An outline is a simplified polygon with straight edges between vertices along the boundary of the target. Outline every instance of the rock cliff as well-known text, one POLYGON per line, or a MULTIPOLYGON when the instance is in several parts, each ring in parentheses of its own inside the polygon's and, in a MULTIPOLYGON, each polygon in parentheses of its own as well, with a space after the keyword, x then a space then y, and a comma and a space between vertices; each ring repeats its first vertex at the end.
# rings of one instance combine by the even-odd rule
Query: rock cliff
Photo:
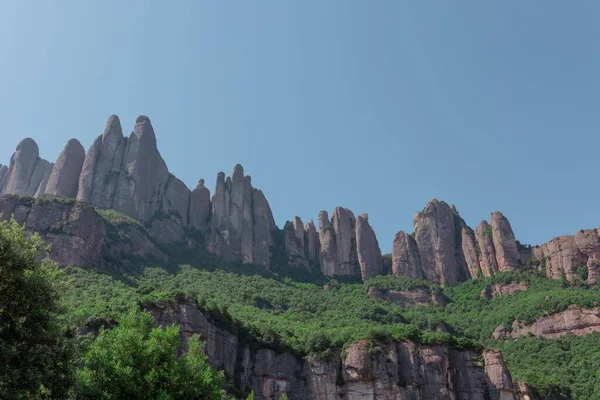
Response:
MULTIPOLYGON (((155 241, 168 246, 176 245, 188 249, 205 249, 231 262, 259 264, 269 268, 275 263, 303 269, 318 266, 324 275, 366 280, 385 272, 378 239, 365 213, 357 216, 347 208, 337 207, 330 215, 322 210, 318 216, 318 229, 312 221, 304 226, 297 216, 280 230, 275 223, 270 206, 263 192, 253 187, 251 179, 240 164, 236 165, 230 177, 221 172, 218 176, 213 197, 202 178, 193 191, 169 171, 158 149, 157 138, 149 118, 142 115, 137 118, 132 134, 125 138, 118 116, 113 115, 108 120, 103 133, 97 137, 86 153, 76 138, 69 141, 54 164, 40 158, 38 146, 32 138, 26 138, 20 142, 8 165, 0 165, 0 193, 40 198, 47 194, 73 198, 102 209, 113 209, 140 222, 155 241)), ((444 285, 453 285, 470 278, 486 277, 503 271, 519 270, 525 265, 532 265, 553 279, 584 280, 591 284, 597 283, 600 260, 600 242, 598 230, 583 230, 575 235, 560 236, 540 246, 521 246, 516 240, 510 222, 501 212, 493 212, 489 222, 483 220, 474 231, 462 219, 455 207, 433 198, 413 219, 414 231, 411 235, 399 231, 393 240, 391 264, 384 267, 394 274, 426 279, 444 285)))
POLYGON ((50 256, 61 265, 92 265, 112 270, 125 268, 140 260, 166 262, 169 258, 158 247, 143 226, 135 221, 127 219, 112 212, 102 212, 84 203, 73 200, 75 199, 43 197, 35 199, 13 195, 3 195, 0 199, 0 218, 7 219, 12 215, 18 223, 24 224, 28 232, 37 232, 51 247, 50 256))
POLYGON ((366 341, 360 341, 348 346, 342 358, 338 350, 328 361, 312 356, 302 359, 284 350, 276 351, 267 347, 245 343, 237 336, 218 326, 210 314, 200 311, 190 299, 160 305, 148 304, 144 308, 153 314, 160 325, 181 325, 181 338, 185 348, 188 338, 193 334, 199 334, 206 342, 206 350, 211 366, 224 370, 232 386, 242 393, 254 392, 257 400, 275 400, 285 393, 290 400, 332 400, 340 398, 353 400, 438 399, 482 399, 501 400, 515 399, 517 390, 513 388, 512 380, 500 353, 455 349, 444 345, 425 346, 412 342, 379 343, 376 349, 366 341))
POLYGON ((530 334, 537 337, 541 337, 549 339, 555 338, 569 334, 580 336, 596 332, 600 332, 600 307, 587 309, 571 305, 567 310, 547 316, 538 318, 533 324, 527 325, 522 322, 515 320, 512 325, 510 331, 506 331, 504 325, 498 326, 493 334, 493 339, 500 339, 511 338, 516 339, 530 334))

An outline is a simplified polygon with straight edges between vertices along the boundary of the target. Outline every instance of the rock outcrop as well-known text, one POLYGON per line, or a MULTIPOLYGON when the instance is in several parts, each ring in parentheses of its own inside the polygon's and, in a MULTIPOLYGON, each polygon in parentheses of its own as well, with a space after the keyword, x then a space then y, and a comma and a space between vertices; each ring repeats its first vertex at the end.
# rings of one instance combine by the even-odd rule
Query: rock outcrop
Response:
POLYGON ((444 285, 454 285, 467 278, 466 264, 464 266, 464 258, 458 238, 461 236, 461 232, 456 230, 459 226, 458 215, 450 206, 444 202, 432 199, 421 212, 417 213, 413 219, 415 231, 415 238, 419 251, 423 271, 426 278, 431 281, 444 285))
POLYGON ((392 274, 397 275, 406 276, 417 279, 421 279, 425 278, 420 259, 418 246, 413 236, 409 235, 401 231, 396 234, 393 244, 392 251, 392 274))
POLYGON ((361 214, 356 219, 356 242, 359 265, 362 279, 365 280, 370 279, 382 274, 383 264, 381 251, 375 234, 368 221, 368 214, 361 214))
POLYGON ((306 224, 305 228, 305 232, 307 251, 307 256, 308 260, 311 265, 320 265, 321 253, 321 245, 318 232, 312 220, 306 224))
POLYGON ((509 271, 516 270, 521 263, 519 252, 516 244, 515 237, 509 222, 502 213, 495 211, 491 216, 492 236, 495 247, 495 253, 499 271, 509 271))
POLYGON ((309 265, 307 251, 305 247, 305 236, 303 223, 299 217, 295 217, 293 222, 287 221, 284 227, 283 233, 284 235, 284 245, 288 259, 287 264, 293 267, 309 269, 309 265))
POLYGON ((490 400, 516 400, 515 393, 511 376, 507 368, 500 351, 492 350, 483 352, 485 368, 485 373, 487 380, 489 391, 489 396, 490 400))
POLYGON ((62 151, 52 169, 52 171, 44 185, 44 189, 37 195, 47 194, 71 198, 75 198, 77 196, 79 180, 85 157, 85 150, 79 141, 75 139, 71 139, 62 151))
POLYGON ((271 248, 273 243, 272 232, 276 227, 270 207, 262 192, 252 187, 250 176, 244 176, 243 166, 237 164, 234 169, 232 176, 225 179, 225 173, 219 172, 215 192, 212 200, 211 229, 207 245, 209 251, 223 257, 227 260, 270 266, 271 248))
POLYGON ((440 305, 444 305, 445 301, 440 292, 424 287, 415 288, 401 291, 395 290, 389 290, 370 286, 367 293, 370 298, 383 299, 404 308, 410 308, 418 306, 440 305))
POLYGON ((481 291, 480 296, 483 299, 490 299, 495 298, 500 296, 509 295, 515 293, 519 291, 528 290, 529 286, 527 282, 514 282, 507 284, 496 284, 486 287, 481 291))
POLYGON ((475 232, 476 238, 480 252, 480 269, 484 277, 488 277, 493 275, 498 272, 498 263, 496 257, 492 228, 486 221, 482 221, 477 227, 475 232))
POLYGON ((194 230, 200 231, 201 233, 205 233, 209 225, 210 209, 210 190, 204 186, 205 182, 202 178, 195 189, 191 193, 190 202, 189 223, 189 227, 194 230))
POLYGON ((144 308, 153 314, 158 323, 164 326, 176 324, 181 326, 181 338, 186 350, 187 337, 198 333, 206 342, 206 350, 210 364, 214 367, 224 370, 230 381, 239 391, 247 393, 253 391, 257 400, 278 399, 285 393, 290 400, 373 399, 383 400, 406 399, 483 399, 504 400, 512 399, 512 382, 501 355, 497 353, 453 349, 443 345, 425 346, 412 342, 379 343, 375 351, 367 341, 359 341, 347 347, 343 360, 337 352, 327 361, 311 356, 301 359, 284 350, 276 351, 267 347, 250 347, 239 340, 237 336, 218 326, 210 314, 200 311, 190 299, 161 305, 149 304, 144 308), (479 365, 481 359, 485 360, 485 367, 479 365))
POLYGON ((514 320, 510 332, 505 331, 504 325, 498 326, 493 334, 493 339, 497 339, 511 338, 516 339, 530 334, 537 337, 541 337, 549 339, 555 338, 569 334, 580 336, 596 332, 600 332, 600 307, 588 309, 572 305, 567 310, 547 316, 538 318, 532 325, 526 325, 522 322, 514 320))
POLYGON ((0 194, 14 194, 24 196, 34 196, 44 177, 52 168, 52 164, 45 160, 39 158, 39 149, 35 141, 30 138, 26 138, 19 143, 14 154, 12 155, 9 167, 5 171, 1 184, 1 190, 0 194))
POLYGON ((102 216, 95 208, 71 199, 61 199, 57 200, 42 198, 35 200, 29 197, 21 197, 14 195, 5 195, 0 198, 0 218, 7 219, 13 216, 18 223, 24 224, 28 232, 37 232, 51 247, 50 257, 62 265, 72 265, 105 267, 112 270, 121 268, 143 259, 163 262, 167 261, 167 257, 154 243, 145 229, 133 220, 129 223, 111 221, 110 215, 102 216), (132 260, 133 256, 138 260, 132 260))

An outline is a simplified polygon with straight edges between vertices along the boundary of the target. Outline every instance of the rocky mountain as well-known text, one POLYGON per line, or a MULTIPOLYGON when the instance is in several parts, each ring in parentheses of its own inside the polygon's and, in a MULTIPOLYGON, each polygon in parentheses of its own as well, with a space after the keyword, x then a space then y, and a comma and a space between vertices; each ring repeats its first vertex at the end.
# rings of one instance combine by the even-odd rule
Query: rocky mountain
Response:
MULTIPOLYGON (((202 178, 193 191, 169 171, 158 149, 156 136, 149 117, 138 116, 132 134, 124 137, 119 117, 113 115, 109 119, 102 135, 98 136, 86 153, 79 141, 70 139, 54 164, 40 158, 37 144, 30 137, 21 141, 7 166, 0 164, 0 194, 40 198, 47 195, 71 198, 99 209, 114 210, 138 221, 155 243, 170 246, 176 245, 188 249, 204 249, 229 261, 261 265, 267 268, 282 266, 309 271, 316 267, 324 276, 366 280, 382 274, 384 266, 378 239, 369 222, 367 214, 356 215, 348 208, 336 207, 330 215, 326 210, 318 212, 318 230, 312 220, 305 225, 299 217, 295 217, 280 229, 276 224, 265 194, 253 186, 250 178, 239 163, 228 178, 222 171, 218 174, 213 197, 202 178)), ((583 230, 575 235, 558 237, 545 244, 531 248, 518 244, 508 219, 501 212, 493 212, 489 221, 482 221, 474 230, 465 223, 454 206, 435 199, 413 217, 414 233, 398 232, 393 240, 391 259, 391 273, 427 280, 444 285, 454 285, 469 278, 476 279, 501 272, 533 267, 544 271, 549 278, 597 282, 600 242, 598 230, 583 230)))

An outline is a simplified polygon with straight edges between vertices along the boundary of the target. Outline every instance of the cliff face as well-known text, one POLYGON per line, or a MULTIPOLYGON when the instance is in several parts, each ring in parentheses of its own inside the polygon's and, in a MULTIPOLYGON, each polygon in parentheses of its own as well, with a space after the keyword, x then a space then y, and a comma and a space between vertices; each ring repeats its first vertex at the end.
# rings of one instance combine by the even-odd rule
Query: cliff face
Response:
POLYGON ((147 305, 146 309, 153 314, 159 324, 166 325, 177 324, 181 326, 181 336, 185 349, 187 338, 198 333, 206 342, 206 349, 211 366, 224 370, 232 385, 241 391, 247 393, 253 390, 257 400, 278 399, 283 392, 292 400, 332 400, 342 398, 359 400, 432 399, 489 399, 496 400, 517 398, 510 374, 499 352, 481 352, 455 349, 440 345, 432 346, 422 346, 412 342, 399 342, 379 345, 378 351, 371 350, 367 341, 356 342, 347 348, 343 359, 337 354, 328 360, 322 360, 315 356, 300 359, 288 352, 278 352, 267 348, 257 349, 241 342, 238 337, 217 326, 209 315, 198 310, 190 300, 162 305, 147 305))
POLYGON ((551 339, 570 334, 578 336, 586 335, 595 332, 600 332, 600 307, 588 309, 575 306, 570 306, 567 310, 551 315, 538 318, 532 325, 526 325, 519 321, 514 321, 509 332, 507 332, 503 325, 498 326, 493 334, 493 339, 502 339, 509 338, 516 339, 520 337, 530 335, 551 339))
POLYGON ((168 257, 156 245, 144 227, 132 220, 130 223, 123 223, 110 218, 110 214, 103 215, 94 208, 83 203, 64 198, 59 201, 51 201, 47 199, 36 200, 12 195, 0 196, 0 219, 8 219, 12 214, 18 223, 24 224, 28 232, 37 232, 51 247, 50 256, 61 265, 91 265, 113 269, 127 266, 132 256, 166 263, 168 257))

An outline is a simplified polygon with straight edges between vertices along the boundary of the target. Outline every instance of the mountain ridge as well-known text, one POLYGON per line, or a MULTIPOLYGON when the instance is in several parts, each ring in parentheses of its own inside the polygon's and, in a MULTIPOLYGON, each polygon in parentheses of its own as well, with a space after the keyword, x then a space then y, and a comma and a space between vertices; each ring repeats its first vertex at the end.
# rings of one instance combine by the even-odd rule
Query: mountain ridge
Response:
MULTIPOLYGON (((47 195, 73 198, 102 209, 113 209, 141 222, 152 236, 169 246, 178 243, 194 248, 202 248, 229 261, 262 265, 268 269, 278 264, 307 270, 316 265, 324 276, 367 279, 384 273, 385 265, 378 239, 368 220, 368 214, 355 215, 351 210, 337 206, 331 214, 323 210, 318 213, 318 228, 311 219, 306 224, 298 217, 294 217, 281 228, 276 225, 269 203, 261 190, 253 187, 251 178, 238 163, 229 178, 222 172, 218 173, 213 196, 201 178, 197 187, 191 190, 169 170, 157 147, 156 135, 148 117, 140 115, 130 136, 125 137, 118 116, 112 115, 107 122, 104 132, 93 143, 87 153, 76 139, 70 139, 54 164, 40 158, 37 144, 30 137, 21 141, 7 166, 0 166, 0 195, 32 196, 38 198, 47 195)), ((546 272, 548 277, 559 279, 564 275, 568 281, 581 279, 593 284, 597 281, 600 252, 599 231, 583 230, 578 235, 557 237, 538 247, 521 246, 517 241, 507 218, 500 212, 491 213, 490 222, 482 221, 474 230, 465 223, 454 206, 433 198, 413 219, 414 233, 410 235, 401 231, 393 238, 391 273, 453 286, 466 279, 484 277, 500 272, 532 267, 546 272)))

